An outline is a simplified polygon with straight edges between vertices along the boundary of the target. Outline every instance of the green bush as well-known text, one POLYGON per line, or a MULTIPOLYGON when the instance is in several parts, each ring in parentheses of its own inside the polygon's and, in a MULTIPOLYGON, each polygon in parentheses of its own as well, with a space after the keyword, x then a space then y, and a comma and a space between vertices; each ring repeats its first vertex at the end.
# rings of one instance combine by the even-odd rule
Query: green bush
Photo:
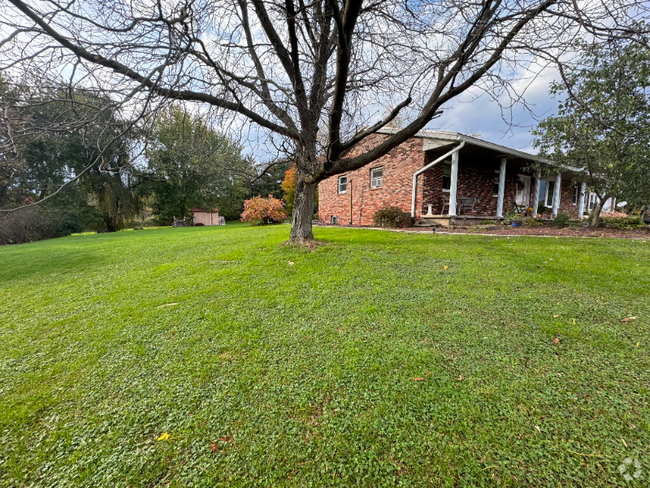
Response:
POLYGON ((529 227, 543 226, 545 224, 542 220, 534 218, 528 218, 530 219, 526 219, 523 221, 523 225, 529 227))
POLYGON ((551 225, 558 227, 563 227, 569 224, 570 218, 571 217, 567 214, 565 213, 561 213, 556 216, 556 218, 552 221, 551 225))
POLYGON ((647 227, 640 216, 628 216, 626 217, 601 217, 600 220, 603 223, 608 227, 619 229, 634 229, 643 227, 647 227))
POLYGON ((0 245, 25 243, 58 237, 62 237, 81 232, 86 228, 85 216, 74 207, 49 207, 45 205, 26 208, 12 213, 6 216, 0 216, 0 245))
POLYGON ((503 223, 507 225, 511 224, 514 221, 519 221, 523 219, 524 215, 519 213, 514 209, 510 209, 505 212, 503 223))
POLYGON ((377 210, 373 217, 373 221, 376 226, 391 228, 399 228, 410 227, 413 223, 410 214, 401 210, 400 208, 392 206, 388 206, 377 210))

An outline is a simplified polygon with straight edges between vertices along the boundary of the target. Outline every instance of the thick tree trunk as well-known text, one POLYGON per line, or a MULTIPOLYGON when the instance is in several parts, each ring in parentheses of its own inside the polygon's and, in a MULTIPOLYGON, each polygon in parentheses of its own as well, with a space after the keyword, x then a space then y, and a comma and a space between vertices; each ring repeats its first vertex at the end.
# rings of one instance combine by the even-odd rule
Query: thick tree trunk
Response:
POLYGON ((117 217, 111 216, 105 216, 104 219, 107 229, 108 232, 117 232, 117 217))
POLYGON ((605 202, 608 198, 608 195, 606 195, 601 199, 599 195, 599 200, 597 204, 592 213, 590 221, 590 227, 598 227, 599 223, 599 219, 602 208, 605 202))
POLYGON ((292 216, 292 224, 290 236, 290 242, 297 244, 304 244, 305 241, 314 240, 312 226, 312 222, 314 211, 314 202, 317 183, 310 183, 296 175, 296 186, 295 197, 292 216))

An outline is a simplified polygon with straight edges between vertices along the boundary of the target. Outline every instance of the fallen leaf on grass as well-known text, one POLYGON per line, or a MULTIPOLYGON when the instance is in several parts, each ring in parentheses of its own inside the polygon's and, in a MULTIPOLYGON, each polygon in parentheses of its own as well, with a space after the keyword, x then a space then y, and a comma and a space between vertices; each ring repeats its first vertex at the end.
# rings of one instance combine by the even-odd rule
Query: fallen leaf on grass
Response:
POLYGON ((462 381, 463 379, 462 375, 459 375, 458 379, 457 377, 457 381, 462 381))
POLYGON ((558 318, 559 316, 559 314, 555 314, 554 316, 553 314, 553 318, 558 318))
POLYGON ((291 266, 295 265, 293 264, 295 263, 290 261, 287 263, 291 266))
POLYGON ((169 434, 165 432, 161 434, 157 440, 160 441, 164 441, 168 440, 170 436, 169 435, 169 434))
POLYGON ((178 304, 178 302, 172 302, 174 303, 163 304, 156 307, 156 308, 160 308, 173 306, 178 304))
POLYGON ((558 343, 559 345, 559 337, 556 337, 553 342, 557 345, 558 343))
POLYGON ((447 265, 444 265, 444 268, 445 270, 449 268, 448 267, 447 265))
POLYGON ((219 448, 218 447, 215 443, 212 443, 210 447, 211 447, 211 451, 213 452, 217 452, 219 448))
POLYGON ((413 378, 414 381, 422 381, 431 374, 429 370, 425 375, 426 376, 422 377, 413 378))
POLYGON ((638 317, 634 316, 632 317, 630 317, 622 319, 621 322, 629 322, 635 320, 637 320, 638 317))

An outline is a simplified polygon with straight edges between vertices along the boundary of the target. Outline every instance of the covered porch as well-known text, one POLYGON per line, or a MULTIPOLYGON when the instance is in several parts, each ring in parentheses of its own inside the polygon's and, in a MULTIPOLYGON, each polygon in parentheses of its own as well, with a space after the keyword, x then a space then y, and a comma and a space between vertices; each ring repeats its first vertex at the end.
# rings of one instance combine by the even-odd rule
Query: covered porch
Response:
MULTIPOLYGON (((443 225, 475 225, 487 221, 502 220, 506 212, 511 209, 523 212, 532 207, 531 215, 536 215, 539 200, 552 202, 552 217, 556 216, 560 207, 562 187, 562 172, 553 170, 554 176, 542 177, 540 170, 532 171, 533 164, 540 163, 552 169, 551 161, 510 148, 460 134, 435 131, 424 131, 423 149, 425 156, 424 166, 413 174, 413 193, 411 214, 416 220, 416 225, 424 226, 443 225), (540 195, 541 191, 551 192, 551 195, 540 195)), ((580 216, 584 207, 584 187, 579 196, 580 216)))

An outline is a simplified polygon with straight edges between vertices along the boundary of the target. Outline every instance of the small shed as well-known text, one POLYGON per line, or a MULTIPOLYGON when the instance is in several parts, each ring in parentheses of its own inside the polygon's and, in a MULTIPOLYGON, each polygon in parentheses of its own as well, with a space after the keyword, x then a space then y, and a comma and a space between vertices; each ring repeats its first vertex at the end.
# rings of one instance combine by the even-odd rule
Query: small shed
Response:
POLYGON ((219 216, 218 209, 208 209, 192 208, 193 215, 193 219, 194 225, 203 225, 208 226, 219 225, 223 225, 220 220, 219 216))

